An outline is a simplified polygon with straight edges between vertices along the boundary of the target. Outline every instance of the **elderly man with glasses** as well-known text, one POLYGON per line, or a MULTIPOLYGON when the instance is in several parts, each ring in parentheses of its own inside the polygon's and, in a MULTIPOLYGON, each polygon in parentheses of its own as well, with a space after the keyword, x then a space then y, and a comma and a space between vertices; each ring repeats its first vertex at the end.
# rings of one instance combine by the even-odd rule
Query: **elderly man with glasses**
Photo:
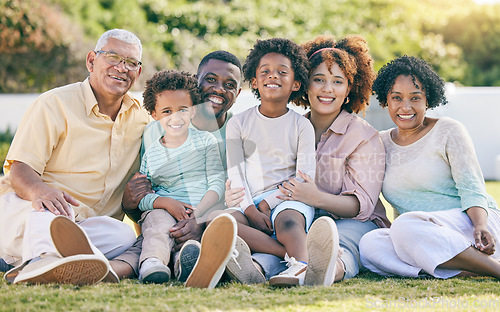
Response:
POLYGON ((130 226, 121 222, 123 215, 120 204, 126 183, 138 169, 141 138, 144 128, 150 119, 137 100, 128 92, 141 72, 142 44, 135 35, 126 30, 114 29, 104 33, 98 41, 95 49, 87 54, 86 65, 90 75, 84 81, 53 89, 41 95, 26 112, 13 140, 4 165, 6 174, 0 182, 0 257, 16 267, 6 273, 4 277, 8 282, 38 284, 50 283, 91 284, 101 281, 119 281, 108 260, 120 255, 135 242, 135 235, 130 226))

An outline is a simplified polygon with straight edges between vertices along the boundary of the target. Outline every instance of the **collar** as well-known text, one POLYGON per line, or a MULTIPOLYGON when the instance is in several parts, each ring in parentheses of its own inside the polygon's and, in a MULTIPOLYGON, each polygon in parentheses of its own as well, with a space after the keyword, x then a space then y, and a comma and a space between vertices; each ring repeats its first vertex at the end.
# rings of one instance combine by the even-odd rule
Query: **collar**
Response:
MULTIPOLYGON (((85 105, 86 111, 87 117, 94 111, 99 112, 97 100, 93 92, 90 83, 88 76, 82 83, 82 89, 85 105)), ((132 96, 130 92, 127 92, 124 96, 122 100, 122 105, 119 113, 127 111, 133 107, 140 109, 140 105, 139 101, 132 96)))
POLYGON ((341 111, 337 117, 330 126, 329 129, 335 133, 341 134, 345 134, 349 125, 351 121, 354 117, 352 114, 344 110, 341 110, 341 111))

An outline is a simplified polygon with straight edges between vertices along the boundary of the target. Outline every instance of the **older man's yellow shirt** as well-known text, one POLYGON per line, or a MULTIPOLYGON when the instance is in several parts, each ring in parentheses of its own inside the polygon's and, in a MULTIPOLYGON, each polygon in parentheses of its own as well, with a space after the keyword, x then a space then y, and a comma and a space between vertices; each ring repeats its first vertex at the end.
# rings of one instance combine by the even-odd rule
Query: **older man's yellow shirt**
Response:
POLYGON ((140 103, 129 94, 125 95, 119 112, 114 122, 109 116, 101 114, 88 79, 82 82, 72 84, 51 90, 41 95, 27 110, 17 130, 4 164, 5 176, 2 180, 1 195, 13 190, 8 182, 10 167, 13 161, 19 161, 27 164, 40 174, 43 181, 52 187, 66 191, 81 203, 79 207, 74 207, 77 221, 93 216, 109 216, 121 219, 123 215, 120 205, 125 185, 139 168, 139 153, 143 129, 150 119, 146 111, 140 107, 140 103))

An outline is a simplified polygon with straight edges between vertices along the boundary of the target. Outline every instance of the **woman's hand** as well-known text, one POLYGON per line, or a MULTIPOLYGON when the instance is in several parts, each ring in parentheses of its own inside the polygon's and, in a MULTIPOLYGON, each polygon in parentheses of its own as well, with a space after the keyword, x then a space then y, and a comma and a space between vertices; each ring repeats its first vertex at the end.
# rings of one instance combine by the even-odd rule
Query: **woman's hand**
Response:
POLYGON ((226 206, 230 208, 233 207, 239 207, 239 205, 243 200, 245 195, 244 188, 231 188, 231 182, 228 178, 225 184, 225 200, 226 206))
POLYGON ((486 210, 480 207, 474 207, 467 208, 466 212, 472 222, 473 226, 473 234, 475 242, 474 245, 477 249, 491 256, 495 251, 495 239, 493 235, 487 230, 488 216, 486 210))
POLYGON ((300 171, 299 170, 298 174, 305 182, 300 182, 295 178, 291 178, 288 182, 284 182, 279 188, 282 194, 276 197, 282 200, 292 200, 299 201, 306 204, 313 206, 312 203, 313 198, 317 195, 319 191, 313 179, 308 175, 300 171))
POLYGON ((483 252, 488 255, 490 255, 494 254, 495 250, 495 239, 493 235, 487 230, 486 226, 481 225, 479 226, 474 227, 474 231, 473 233, 475 241, 475 247, 479 250, 483 252))

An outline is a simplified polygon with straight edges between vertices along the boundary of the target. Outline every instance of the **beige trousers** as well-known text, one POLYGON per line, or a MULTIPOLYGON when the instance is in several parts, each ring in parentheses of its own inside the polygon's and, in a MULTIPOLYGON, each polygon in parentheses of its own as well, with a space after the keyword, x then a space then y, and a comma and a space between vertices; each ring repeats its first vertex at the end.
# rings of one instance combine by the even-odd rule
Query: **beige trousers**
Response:
MULTIPOLYGON (((13 192, 0 196, 0 256, 8 263, 15 266, 39 256, 43 253, 57 253, 50 235, 49 226, 55 215, 48 211, 43 212, 39 212, 33 209, 30 201, 27 201, 20 198, 13 192)), ((135 234, 132 228, 128 225, 120 221, 110 217, 104 216, 92 217, 78 223, 86 233, 92 244, 100 250, 109 260, 121 254, 131 247, 136 240, 135 234)))

